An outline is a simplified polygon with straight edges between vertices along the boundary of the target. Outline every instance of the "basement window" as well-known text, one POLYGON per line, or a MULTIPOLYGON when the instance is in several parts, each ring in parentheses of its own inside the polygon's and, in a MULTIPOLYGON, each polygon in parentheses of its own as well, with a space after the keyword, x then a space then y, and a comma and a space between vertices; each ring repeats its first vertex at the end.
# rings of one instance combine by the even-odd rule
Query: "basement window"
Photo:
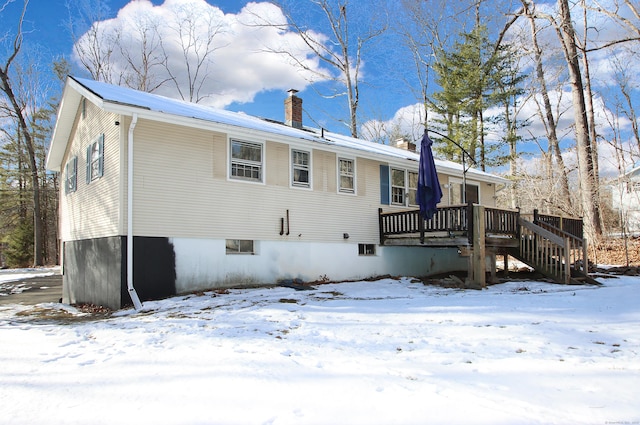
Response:
POLYGON ((375 244, 358 244, 358 254, 361 256, 375 256, 376 252, 375 251, 375 244))
POLYGON ((248 255, 255 255, 254 246, 254 240, 226 239, 226 254, 229 255, 243 254, 248 255))

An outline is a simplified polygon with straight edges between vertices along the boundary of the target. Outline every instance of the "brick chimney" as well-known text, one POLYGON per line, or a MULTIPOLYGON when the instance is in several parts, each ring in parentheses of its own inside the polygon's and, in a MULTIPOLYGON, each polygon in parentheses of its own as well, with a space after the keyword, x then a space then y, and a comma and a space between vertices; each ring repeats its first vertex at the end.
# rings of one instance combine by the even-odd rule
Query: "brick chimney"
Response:
POLYGON ((302 99, 296 96, 297 91, 299 90, 292 89, 288 90, 289 96, 285 99, 284 103, 285 107, 285 124, 295 128, 303 128, 302 121, 302 99))
POLYGON ((396 147, 403 149, 408 150, 412 152, 416 152, 416 144, 411 141, 410 141, 403 137, 396 140, 396 147))

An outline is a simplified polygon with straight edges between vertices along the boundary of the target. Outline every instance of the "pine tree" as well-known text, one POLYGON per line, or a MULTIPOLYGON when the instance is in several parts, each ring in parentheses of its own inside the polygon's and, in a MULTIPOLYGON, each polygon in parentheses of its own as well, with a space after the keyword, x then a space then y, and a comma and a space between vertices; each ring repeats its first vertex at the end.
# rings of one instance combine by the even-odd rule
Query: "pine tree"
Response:
MULTIPOLYGON (((499 165, 507 161, 507 156, 497 156, 500 146, 488 147, 485 138, 487 123, 485 113, 489 108, 509 102, 517 90, 521 80, 516 74, 514 62, 506 46, 496 46, 489 40, 487 27, 478 23, 471 32, 462 34, 462 40, 455 43, 451 51, 440 50, 437 55, 438 60, 434 68, 441 91, 434 94, 432 100, 432 108, 443 117, 441 123, 450 138, 454 140, 470 153, 476 163, 484 170, 489 166, 499 165)), ((456 160, 462 152, 453 144, 445 142, 434 148, 448 159, 456 160)), ((505 116, 495 119, 504 122, 505 116)))

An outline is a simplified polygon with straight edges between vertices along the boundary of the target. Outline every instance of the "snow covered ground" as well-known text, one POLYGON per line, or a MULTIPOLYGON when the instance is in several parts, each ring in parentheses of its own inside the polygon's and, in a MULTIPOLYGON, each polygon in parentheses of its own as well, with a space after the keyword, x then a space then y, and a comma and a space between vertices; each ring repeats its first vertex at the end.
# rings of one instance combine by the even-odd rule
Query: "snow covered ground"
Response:
POLYGON ((0 270, 0 296, 7 296, 7 295, 20 293, 28 289, 26 284, 15 284, 16 281, 37 277, 51 276, 59 272, 60 267, 54 267, 52 268, 40 268, 18 269, 8 269, 0 270))
POLYGON ((640 277, 602 279, 603 287, 554 285, 540 282, 509 282, 480 291, 448 289, 405 279, 318 285, 315 290, 299 291, 284 287, 213 292, 144 303, 145 311, 124 310, 99 320, 58 304, 0 306, 0 424, 390 424, 640 424, 640 277))

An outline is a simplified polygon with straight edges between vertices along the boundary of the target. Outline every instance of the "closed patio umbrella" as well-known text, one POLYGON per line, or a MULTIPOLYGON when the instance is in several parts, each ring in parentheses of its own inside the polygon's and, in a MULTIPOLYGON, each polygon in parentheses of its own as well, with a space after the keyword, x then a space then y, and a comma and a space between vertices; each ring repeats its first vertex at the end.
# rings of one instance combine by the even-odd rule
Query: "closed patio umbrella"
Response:
POLYGON ((427 219, 431 219, 436 211, 436 206, 440 201, 442 197, 442 192, 437 174, 432 151, 432 141, 428 136, 427 132, 425 131, 421 144, 417 193, 418 202, 421 216, 427 219))

